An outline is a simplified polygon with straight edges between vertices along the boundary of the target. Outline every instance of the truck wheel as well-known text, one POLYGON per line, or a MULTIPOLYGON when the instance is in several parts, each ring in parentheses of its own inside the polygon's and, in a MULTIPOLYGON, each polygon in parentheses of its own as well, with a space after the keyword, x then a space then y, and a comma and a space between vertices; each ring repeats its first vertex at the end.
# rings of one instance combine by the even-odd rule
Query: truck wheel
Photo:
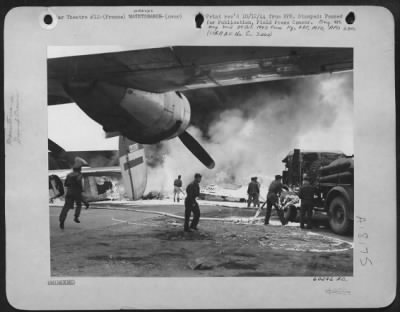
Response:
POLYGON ((291 205, 289 206, 284 208, 284 218, 286 222, 292 221, 292 222, 296 221, 297 209, 295 206, 291 205))
POLYGON ((347 201, 340 195, 332 200, 329 206, 329 223, 332 230, 336 233, 342 235, 349 233, 352 224, 349 218, 349 209, 347 201))

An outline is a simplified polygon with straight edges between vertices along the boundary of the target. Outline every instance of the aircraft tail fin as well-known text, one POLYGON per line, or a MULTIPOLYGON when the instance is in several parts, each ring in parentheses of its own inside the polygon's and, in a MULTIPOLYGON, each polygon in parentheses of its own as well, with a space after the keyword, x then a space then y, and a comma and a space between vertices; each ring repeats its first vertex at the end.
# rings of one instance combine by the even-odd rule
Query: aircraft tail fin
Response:
POLYGON ((123 136, 120 136, 119 141, 119 158, 121 170, 122 177, 124 184, 126 193, 130 199, 135 200, 139 199, 142 197, 146 187, 147 181, 147 168, 143 145, 130 140, 123 136))

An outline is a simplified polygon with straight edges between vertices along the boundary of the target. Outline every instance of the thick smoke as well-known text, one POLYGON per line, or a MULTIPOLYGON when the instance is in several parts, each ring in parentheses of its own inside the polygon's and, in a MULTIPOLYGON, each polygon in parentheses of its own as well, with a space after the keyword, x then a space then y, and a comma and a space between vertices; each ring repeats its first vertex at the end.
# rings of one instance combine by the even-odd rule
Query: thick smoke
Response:
POLYGON ((244 87, 236 88, 240 93, 232 91, 224 106, 202 110, 198 108, 193 110, 192 123, 188 130, 205 148, 214 158, 216 165, 213 170, 206 169, 186 148, 177 138, 146 149, 146 153, 150 161, 147 191, 155 190, 169 193, 172 189, 172 183, 178 174, 182 175, 185 185, 193 179, 194 173, 198 172, 203 175, 203 186, 209 183, 242 185, 249 182, 251 176, 258 176, 261 183, 267 185, 283 168, 282 159, 293 149, 341 150, 346 153, 353 154, 353 77, 351 72, 331 75, 320 75, 313 77, 259 84, 249 88, 244 87))

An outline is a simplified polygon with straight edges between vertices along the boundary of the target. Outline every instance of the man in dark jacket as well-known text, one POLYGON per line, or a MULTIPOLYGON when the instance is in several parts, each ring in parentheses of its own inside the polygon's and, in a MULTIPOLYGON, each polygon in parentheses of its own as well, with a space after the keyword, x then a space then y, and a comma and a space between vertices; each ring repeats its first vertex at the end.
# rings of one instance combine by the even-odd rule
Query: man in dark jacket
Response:
POLYGON ((257 181, 257 177, 253 177, 252 176, 251 181, 248 186, 247 195, 248 193, 248 209, 253 201, 254 208, 255 206, 259 207, 259 201, 260 185, 257 181))
POLYGON ((312 213, 314 205, 314 200, 315 188, 311 185, 308 177, 307 176, 303 178, 303 184, 300 189, 298 194, 300 199, 301 199, 300 222, 300 228, 304 229, 305 214, 307 214, 307 229, 311 229, 312 227, 312 213))
POLYGON ((64 183, 67 188, 65 199, 65 203, 59 217, 60 227, 62 229, 64 229, 64 223, 68 213, 69 209, 73 209, 75 202, 76 206, 74 220, 76 223, 80 223, 79 216, 80 216, 82 200, 83 185, 82 184, 83 177, 81 173, 81 166, 87 164, 82 158, 76 157, 72 172, 68 174, 64 183))
POLYGON ((194 181, 189 184, 186 189, 187 194, 185 200, 185 211, 184 232, 190 232, 193 230, 197 230, 197 226, 200 218, 200 211, 199 206, 196 199, 200 194, 200 189, 199 184, 201 180, 202 176, 197 172, 194 177, 194 181), (193 219, 189 229, 189 224, 190 216, 193 211, 193 219))
POLYGON ((175 200, 176 198, 178 203, 180 200, 179 196, 181 192, 183 194, 182 188, 182 184, 181 175, 178 175, 178 178, 174 180, 174 194, 173 199, 175 203, 175 200))
POLYGON ((264 225, 268 225, 272 210, 272 206, 274 206, 276 210, 282 224, 283 225, 287 224, 284 218, 283 212, 279 207, 279 198, 282 191, 283 184, 282 183, 282 176, 276 174, 275 179, 275 180, 271 182, 268 192, 267 197, 267 206, 265 220, 264 225))

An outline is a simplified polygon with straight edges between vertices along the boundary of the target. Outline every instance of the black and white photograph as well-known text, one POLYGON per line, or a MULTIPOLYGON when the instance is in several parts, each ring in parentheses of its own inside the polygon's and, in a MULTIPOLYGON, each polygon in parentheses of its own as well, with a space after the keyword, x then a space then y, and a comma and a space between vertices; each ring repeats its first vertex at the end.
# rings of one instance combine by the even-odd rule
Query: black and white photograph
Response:
POLYGON ((51 274, 55 276, 155 276, 167 277, 196 276, 353 276, 354 171, 353 132, 353 52, 351 48, 247 47, 174 46, 142 50, 88 54, 87 48, 78 46, 70 48, 49 47, 48 70, 49 176, 49 192, 51 259, 51 274), (76 54, 67 57, 68 50, 76 54))
POLYGON ((13 308, 25 310, 218 309, 273 309, 371 308, 388 306, 395 299, 396 282, 396 127, 394 75, 394 19, 385 7, 340 6, 147 6, 16 7, 8 12, 4 22, 5 227, 6 271, 5 279, 7 300, 13 308))

